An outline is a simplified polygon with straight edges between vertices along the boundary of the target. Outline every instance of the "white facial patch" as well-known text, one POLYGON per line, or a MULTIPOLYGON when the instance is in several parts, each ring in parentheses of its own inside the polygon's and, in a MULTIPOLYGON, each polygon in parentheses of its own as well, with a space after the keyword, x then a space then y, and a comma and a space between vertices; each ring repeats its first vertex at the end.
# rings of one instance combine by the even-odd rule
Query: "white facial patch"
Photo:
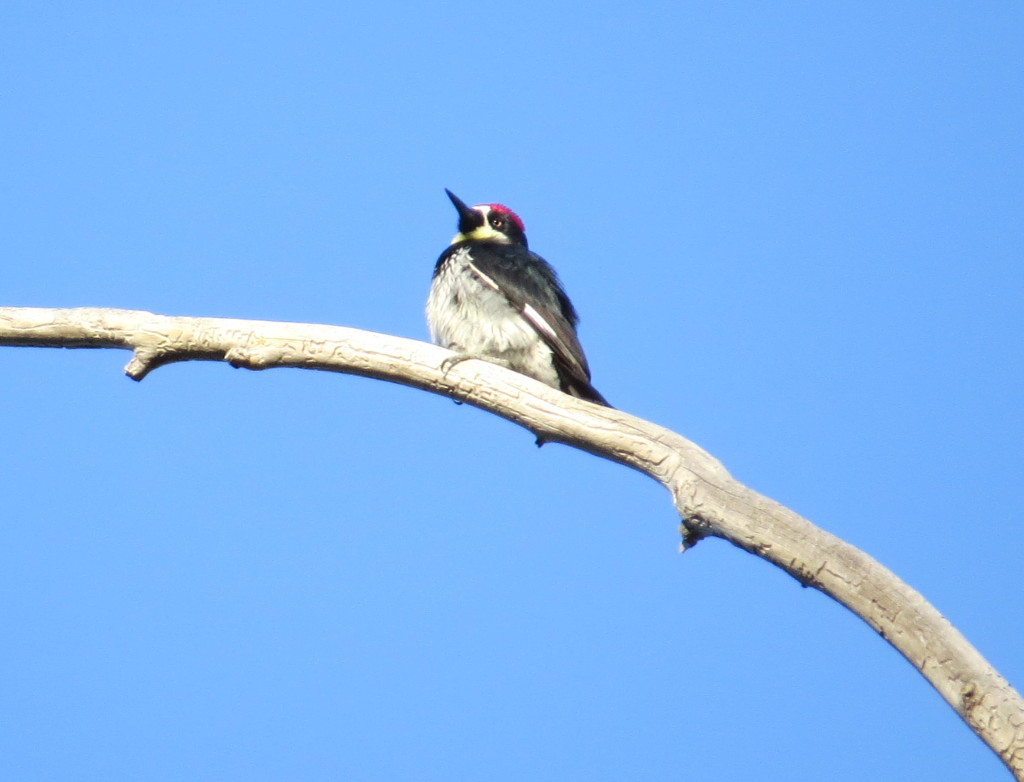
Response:
POLYGON ((466 234, 459 232, 453 238, 451 243, 454 244, 461 241, 471 240, 482 241, 496 241, 508 244, 509 240, 506 235, 494 229, 490 224, 490 217, 491 207, 487 205, 472 206, 472 210, 481 213, 484 218, 483 225, 466 234))

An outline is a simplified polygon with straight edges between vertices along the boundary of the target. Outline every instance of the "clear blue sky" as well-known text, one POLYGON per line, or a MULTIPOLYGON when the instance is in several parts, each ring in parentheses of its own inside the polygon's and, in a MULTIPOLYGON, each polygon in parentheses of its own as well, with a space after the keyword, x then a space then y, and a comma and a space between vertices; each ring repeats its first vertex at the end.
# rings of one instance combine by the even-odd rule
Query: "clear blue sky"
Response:
MULTIPOLYGON (((445 186, 469 202, 504 201, 524 217, 532 246, 556 266, 583 316, 581 335, 599 389, 621 408, 674 429, 707 447, 740 479, 872 554, 925 594, 1018 688, 1024 685, 1024 415, 1024 145, 1024 7, 1019 3, 536 3, 12 3, 0 8, 0 306, 114 306, 173 314, 335 323, 426 339, 422 312, 433 264, 456 228, 445 186)), ((901 657, 846 610, 730 545, 712 539, 681 556, 669 497, 643 476, 558 445, 536 450, 529 433, 464 405, 379 381, 300 371, 245 372, 219 364, 171 365, 137 385, 122 376, 125 352, 0 349, 0 426, 0 755, 8 780, 1004 780, 1004 768, 901 657)))

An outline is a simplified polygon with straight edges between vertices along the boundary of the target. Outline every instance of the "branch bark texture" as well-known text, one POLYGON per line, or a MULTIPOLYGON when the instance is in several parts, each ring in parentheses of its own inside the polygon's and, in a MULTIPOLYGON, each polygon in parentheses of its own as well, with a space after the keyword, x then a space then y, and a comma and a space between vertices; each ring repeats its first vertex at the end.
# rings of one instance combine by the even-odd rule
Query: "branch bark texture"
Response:
POLYGON ((506 369, 481 361, 462 361, 445 370, 442 362, 454 354, 428 343, 344 327, 245 320, 161 316, 141 311, 88 308, 68 309, 0 308, 0 345, 77 348, 118 348, 133 351, 125 373, 139 381, 160 365, 187 360, 223 361, 249 369, 296 367, 362 375, 407 385, 451 397, 497 414, 534 432, 540 440, 562 442, 643 472, 668 488, 681 519, 684 548, 708 536, 720 537, 786 571, 803 584, 822 591, 859 616, 896 648, 933 686, 970 727, 1003 761, 1018 780, 1024 781, 1024 700, 945 618, 917 592, 868 555, 815 526, 801 516, 735 481, 717 459, 676 433, 623 412, 583 402, 506 369))

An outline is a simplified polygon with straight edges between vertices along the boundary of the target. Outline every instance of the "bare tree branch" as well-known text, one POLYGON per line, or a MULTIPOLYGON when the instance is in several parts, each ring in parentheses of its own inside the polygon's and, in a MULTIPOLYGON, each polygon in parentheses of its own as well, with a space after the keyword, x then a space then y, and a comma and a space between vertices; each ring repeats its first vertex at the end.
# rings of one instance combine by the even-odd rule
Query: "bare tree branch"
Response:
POLYGON ((534 432, 540 440, 564 443, 644 472, 669 489, 681 519, 684 548, 708 536, 719 537, 780 567, 803 584, 819 590, 853 611, 896 648, 933 686, 985 743, 996 752, 1018 780, 1024 781, 1024 701, 950 623, 916 591, 863 552, 815 526, 797 514, 735 481, 718 461, 680 435, 626 413, 577 400, 516 373, 482 361, 464 361, 443 372, 442 363, 451 352, 423 342, 343 327, 244 320, 160 316, 140 311, 87 308, 74 309, 0 308, 0 345, 78 348, 119 348, 134 351, 125 373, 137 381, 164 364, 189 360, 223 361, 244 368, 301 367, 374 377, 445 395, 497 414, 534 432))

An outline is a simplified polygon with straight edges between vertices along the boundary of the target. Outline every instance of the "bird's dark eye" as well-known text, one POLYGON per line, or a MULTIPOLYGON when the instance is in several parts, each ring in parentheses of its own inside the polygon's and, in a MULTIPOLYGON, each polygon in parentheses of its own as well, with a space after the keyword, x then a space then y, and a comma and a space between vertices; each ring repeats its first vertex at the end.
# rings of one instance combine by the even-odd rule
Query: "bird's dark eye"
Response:
POLYGON ((492 216, 490 219, 490 223, 493 228, 497 229, 501 229, 505 226, 505 222, 504 218, 492 216))

